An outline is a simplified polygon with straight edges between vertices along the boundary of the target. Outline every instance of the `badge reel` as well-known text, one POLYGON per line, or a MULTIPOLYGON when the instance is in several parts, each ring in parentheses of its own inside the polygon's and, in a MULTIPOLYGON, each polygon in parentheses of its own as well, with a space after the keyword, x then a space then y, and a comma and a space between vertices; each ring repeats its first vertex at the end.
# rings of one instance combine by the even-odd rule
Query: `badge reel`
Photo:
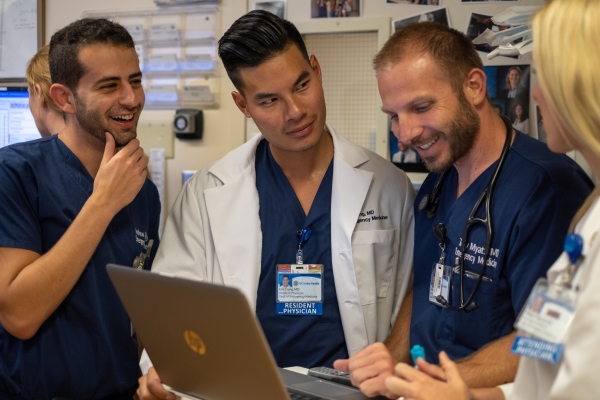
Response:
POLYGON ((518 330, 511 352, 515 354, 553 363, 560 361, 564 348, 563 341, 574 315, 578 294, 572 287, 571 283, 582 261, 583 240, 579 234, 569 234, 565 241, 565 252, 569 255, 570 264, 566 270, 561 273, 555 282, 550 283, 544 278, 540 278, 536 283, 526 303, 518 317, 515 326, 518 330))
POLYGON ((429 302, 445 308, 448 307, 437 300, 441 294, 444 299, 449 299, 449 293, 450 279, 452 271, 452 267, 445 265, 445 258, 446 256, 445 249, 446 229, 442 223, 438 223, 434 228, 434 233, 440 242, 439 245, 441 252, 439 261, 433 264, 431 276, 429 296, 429 302))
POLYGON ((277 264, 276 287, 276 311, 277 315, 301 316, 313 315, 322 315, 323 311, 323 275, 324 269, 322 264, 304 264, 302 247, 306 244, 312 233, 311 229, 307 227, 298 232, 299 238, 298 247, 295 264, 277 264))

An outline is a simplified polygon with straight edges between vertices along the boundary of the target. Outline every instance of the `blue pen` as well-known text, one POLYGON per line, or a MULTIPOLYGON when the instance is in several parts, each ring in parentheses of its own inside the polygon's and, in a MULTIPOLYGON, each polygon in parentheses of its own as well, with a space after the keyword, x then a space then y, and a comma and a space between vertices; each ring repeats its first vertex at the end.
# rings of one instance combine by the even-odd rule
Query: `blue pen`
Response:
POLYGON ((410 350, 410 352, 415 368, 418 368, 416 363, 418 358, 423 358, 425 361, 425 352, 423 347, 419 345, 414 345, 410 350))

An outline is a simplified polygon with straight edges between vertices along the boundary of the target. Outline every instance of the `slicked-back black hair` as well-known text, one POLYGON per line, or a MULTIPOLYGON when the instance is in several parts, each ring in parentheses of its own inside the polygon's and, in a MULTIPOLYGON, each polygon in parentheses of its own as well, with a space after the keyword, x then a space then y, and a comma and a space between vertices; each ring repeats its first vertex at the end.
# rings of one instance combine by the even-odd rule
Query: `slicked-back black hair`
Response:
POLYGON ((296 45, 305 59, 309 62, 309 57, 302 37, 298 30, 291 22, 284 20, 269 12, 262 10, 254 10, 237 19, 218 42, 218 52, 229 77, 237 89, 241 92, 243 85, 239 72, 243 68, 255 67, 279 55, 292 45, 296 45))
POLYGON ((134 42, 128 31, 121 25, 105 19, 84 18, 76 21, 56 32, 50 40, 49 64, 52 83, 59 83, 69 87, 74 93, 80 79, 85 72, 84 66, 79 62, 78 55, 82 47, 98 43, 134 48, 134 42))

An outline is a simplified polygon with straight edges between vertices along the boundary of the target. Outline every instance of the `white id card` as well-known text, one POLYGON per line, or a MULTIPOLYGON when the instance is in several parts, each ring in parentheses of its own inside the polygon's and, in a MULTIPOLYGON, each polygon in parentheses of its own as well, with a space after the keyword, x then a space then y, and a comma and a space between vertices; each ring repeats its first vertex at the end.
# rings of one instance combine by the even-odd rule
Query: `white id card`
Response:
POLYGON ((511 352, 516 354, 552 362, 559 362, 564 347, 562 343, 573 318, 578 294, 572 290, 549 284, 546 279, 540 278, 536 283, 528 299, 515 324, 519 331, 511 352))
POLYGON ((323 307, 323 264, 277 264, 276 291, 276 311, 278 315, 290 315, 294 316, 315 315, 322 315, 323 307))
POLYGON ((438 263, 433 264, 430 286, 429 299, 430 302, 443 307, 447 307, 439 302, 438 303, 437 297, 441 295, 447 300, 449 300, 449 294, 450 276, 452 269, 451 267, 438 263))

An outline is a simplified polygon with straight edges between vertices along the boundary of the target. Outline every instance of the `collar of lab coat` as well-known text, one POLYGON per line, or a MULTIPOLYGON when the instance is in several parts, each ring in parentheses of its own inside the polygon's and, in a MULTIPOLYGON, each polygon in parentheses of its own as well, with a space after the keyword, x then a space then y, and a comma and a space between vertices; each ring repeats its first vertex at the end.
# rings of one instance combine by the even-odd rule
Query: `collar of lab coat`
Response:
MULTIPOLYGON (((262 235, 258 210, 259 204, 254 163, 258 143, 263 139, 262 135, 257 135, 246 143, 230 153, 210 168, 208 172, 221 181, 223 185, 208 189, 204 193, 217 257, 225 285, 237 287, 245 294, 252 308, 256 307, 257 288, 261 270, 262 235)), ((373 172, 358 168, 370 160, 368 153, 359 146, 338 135, 330 125, 326 125, 334 143, 334 166, 332 190, 331 225, 332 264, 339 307, 348 349, 352 353, 368 344, 364 318, 352 256, 351 237, 371 183, 373 172)))

